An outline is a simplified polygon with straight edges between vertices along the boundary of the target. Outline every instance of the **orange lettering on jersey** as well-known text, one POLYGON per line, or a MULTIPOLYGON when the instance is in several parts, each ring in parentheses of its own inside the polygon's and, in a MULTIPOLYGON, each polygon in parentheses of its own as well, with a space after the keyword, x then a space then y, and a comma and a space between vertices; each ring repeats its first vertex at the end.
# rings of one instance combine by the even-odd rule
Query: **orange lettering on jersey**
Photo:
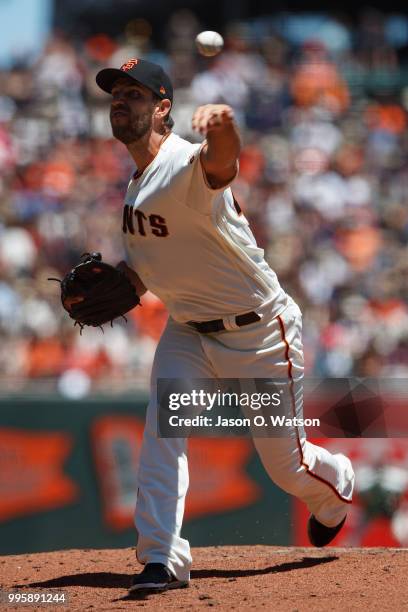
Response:
POLYGON ((125 71, 125 72, 128 71, 138 64, 139 60, 135 58, 131 58, 133 59, 129 59, 126 63, 121 66, 120 70, 125 71))
POLYGON ((130 205, 125 205, 123 211, 123 224, 122 228, 124 233, 126 234, 128 229, 131 234, 135 233, 133 221, 133 207, 129 206, 130 205))
POLYGON ((167 237, 169 233, 167 228, 165 219, 161 216, 156 214, 150 214, 149 219, 150 225, 152 229, 152 234, 159 237, 167 237))

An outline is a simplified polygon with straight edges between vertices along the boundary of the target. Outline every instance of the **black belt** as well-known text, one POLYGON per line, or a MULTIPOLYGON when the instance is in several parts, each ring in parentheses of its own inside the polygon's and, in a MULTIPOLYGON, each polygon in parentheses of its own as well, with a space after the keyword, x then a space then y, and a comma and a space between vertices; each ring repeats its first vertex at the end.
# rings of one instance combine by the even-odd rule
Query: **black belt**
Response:
MULTIPOLYGON (((199 322, 191 321, 187 322, 188 325, 195 328, 199 332, 204 334, 216 332, 228 329, 224 325, 223 319, 210 320, 212 321, 199 322)), ((238 327, 241 327, 255 322, 261 319, 260 315, 253 311, 240 315, 235 316, 235 322, 238 327)))

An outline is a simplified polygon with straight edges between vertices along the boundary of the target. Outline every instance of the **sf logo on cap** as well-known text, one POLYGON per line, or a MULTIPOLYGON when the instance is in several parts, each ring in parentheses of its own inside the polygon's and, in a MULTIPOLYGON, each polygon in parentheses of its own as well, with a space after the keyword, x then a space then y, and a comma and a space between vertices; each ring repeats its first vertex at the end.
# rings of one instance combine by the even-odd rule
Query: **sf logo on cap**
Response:
POLYGON ((138 64, 139 60, 137 59, 131 59, 126 62, 126 63, 122 65, 120 69, 123 71, 128 71, 138 64))

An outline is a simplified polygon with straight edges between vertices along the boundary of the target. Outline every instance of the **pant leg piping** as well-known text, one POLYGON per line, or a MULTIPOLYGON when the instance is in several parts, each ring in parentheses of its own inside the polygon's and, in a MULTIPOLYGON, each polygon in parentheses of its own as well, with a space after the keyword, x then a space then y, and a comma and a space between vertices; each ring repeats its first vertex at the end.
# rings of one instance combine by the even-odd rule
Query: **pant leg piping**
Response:
MULTIPOLYGON (((300 440, 299 431, 297 426, 295 426, 297 444, 300 460, 300 465, 305 468, 307 474, 330 487, 331 489, 341 501, 350 504, 353 502, 344 497, 339 493, 334 485, 328 481, 313 472, 312 471, 304 459, 303 451, 300 440)), ((289 389, 290 389, 292 408, 293 416, 296 417, 295 400, 293 389, 294 383, 292 371, 292 363, 289 356, 290 346, 286 338, 284 323, 279 315, 275 318, 277 318, 280 328, 281 338, 285 345, 285 356, 288 366, 289 389)))

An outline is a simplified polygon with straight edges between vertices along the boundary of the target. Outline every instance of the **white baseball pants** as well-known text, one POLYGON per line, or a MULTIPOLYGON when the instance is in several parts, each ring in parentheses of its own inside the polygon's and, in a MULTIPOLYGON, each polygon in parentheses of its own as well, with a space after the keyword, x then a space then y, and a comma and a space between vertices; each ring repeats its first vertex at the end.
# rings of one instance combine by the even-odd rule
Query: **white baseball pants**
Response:
MULTIPOLYGON (((180 537, 186 495, 189 482, 187 458, 187 440, 183 438, 159 438, 157 434, 157 400, 156 381, 160 378, 286 378, 289 385, 303 377, 303 349, 301 339, 301 312, 293 300, 289 297, 287 308, 277 317, 268 316, 269 305, 256 310, 263 317, 260 321, 237 329, 204 335, 185 324, 180 324, 170 319, 158 345, 152 369, 150 402, 148 406, 138 476, 138 492, 135 517, 135 523, 138 533, 137 558, 142 563, 155 562, 164 563, 179 580, 188 580, 192 560, 188 541, 180 537)), ((336 526, 344 517, 351 502, 354 482, 354 473, 349 459, 341 454, 334 455, 322 448, 307 442, 303 431, 293 426, 292 435, 284 438, 253 438, 255 447, 270 478, 285 491, 301 499, 320 522, 328 526, 336 526)), ((301 416, 302 394, 298 392, 293 398, 297 417, 301 416)))

